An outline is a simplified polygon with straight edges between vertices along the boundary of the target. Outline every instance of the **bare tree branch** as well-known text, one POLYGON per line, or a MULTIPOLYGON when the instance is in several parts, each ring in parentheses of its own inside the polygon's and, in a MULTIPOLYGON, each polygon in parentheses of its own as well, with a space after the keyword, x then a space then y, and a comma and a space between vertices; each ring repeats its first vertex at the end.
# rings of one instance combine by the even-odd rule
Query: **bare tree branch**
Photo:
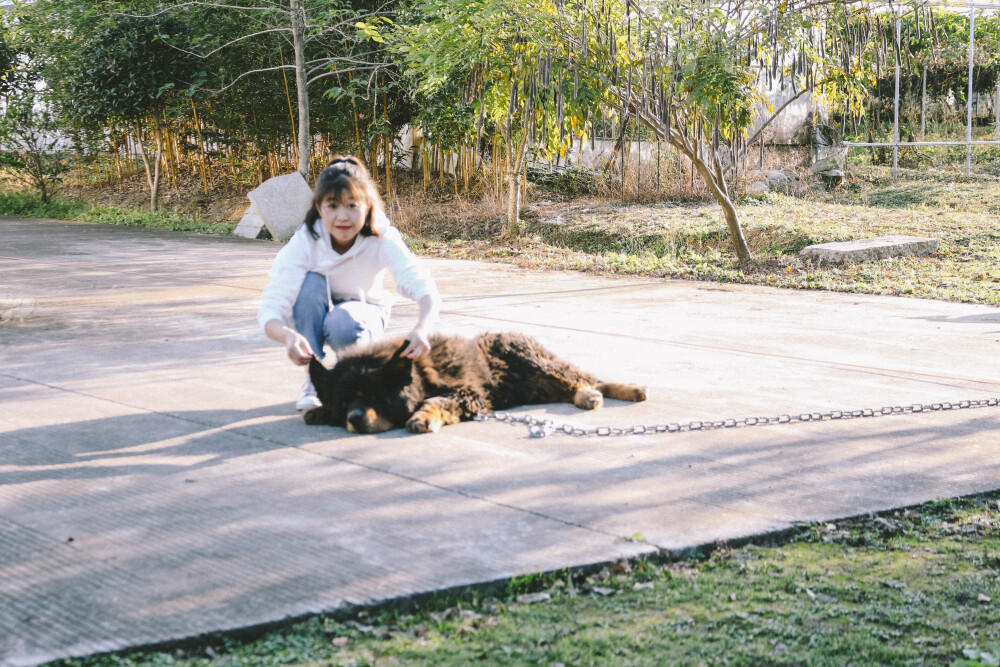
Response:
POLYGON ((810 92, 816 88, 829 82, 829 79, 825 79, 809 87, 805 87, 795 95, 780 106, 754 133, 746 142, 748 146, 752 144, 768 125, 777 118, 782 111, 805 93, 810 92))
POLYGON ((205 59, 226 48, 243 40, 265 34, 278 32, 285 33, 291 33, 291 28, 273 28, 242 36, 228 42, 204 54, 188 50, 171 43, 163 39, 163 42, 180 52, 200 58, 205 59))
POLYGON ((274 2, 269 3, 273 7, 254 7, 231 5, 201 0, 189 0, 188 2, 184 2, 164 8, 159 11, 149 14, 138 14, 123 12, 110 12, 100 14, 102 15, 115 15, 128 16, 138 18, 154 18, 186 6, 198 6, 222 9, 230 9, 244 11, 262 11, 271 12, 277 10, 282 11, 286 11, 281 4, 274 2))
POLYGON ((295 66, 292 64, 289 65, 260 68, 247 71, 242 73, 223 87, 217 89, 203 88, 204 91, 214 94, 219 94, 227 90, 237 83, 242 78, 249 75, 254 74, 272 71, 289 70, 294 70, 295 66))
POLYGON ((344 69, 339 69, 308 79, 308 84, 310 85, 322 79, 333 76, 349 73, 367 71, 377 67, 373 65, 365 67, 355 67, 344 69))
MULTIPOLYGON (((306 75, 311 81, 314 74, 320 71, 325 70, 335 64, 344 63, 362 68, 364 66, 378 68, 382 66, 382 63, 371 61, 363 58, 367 55, 376 53, 378 52, 371 52, 368 54, 360 54, 356 57, 339 56, 320 60, 310 61, 309 65, 315 63, 317 65, 307 70, 306 75)), ((327 76, 325 74, 320 76, 327 76)), ((338 69, 337 71, 343 71, 338 69)))

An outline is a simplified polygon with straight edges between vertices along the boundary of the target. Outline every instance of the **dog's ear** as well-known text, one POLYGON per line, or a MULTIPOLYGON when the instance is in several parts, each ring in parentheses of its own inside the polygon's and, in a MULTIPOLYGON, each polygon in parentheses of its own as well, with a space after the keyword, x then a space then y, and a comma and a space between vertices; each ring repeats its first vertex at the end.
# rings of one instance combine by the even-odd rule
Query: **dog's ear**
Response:
POLYGON ((325 368, 321 363, 314 355, 309 362, 309 375, 315 389, 320 400, 324 405, 328 405, 332 402, 335 380, 333 372, 325 368))
POLYGON ((409 378, 412 371, 412 360, 401 355, 409 344, 409 340, 404 340, 383 366, 383 374, 388 378, 409 378))

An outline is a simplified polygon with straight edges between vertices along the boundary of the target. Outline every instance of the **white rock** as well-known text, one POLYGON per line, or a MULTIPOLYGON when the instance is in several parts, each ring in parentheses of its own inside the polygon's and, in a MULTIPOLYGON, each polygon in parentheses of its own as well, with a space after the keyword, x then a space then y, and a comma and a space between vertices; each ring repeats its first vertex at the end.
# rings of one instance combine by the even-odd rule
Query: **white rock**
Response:
POLYGON ((303 222, 306 212, 312 204, 312 191, 305 179, 298 171, 289 174, 271 178, 249 193, 248 197, 274 239, 285 242, 303 222))

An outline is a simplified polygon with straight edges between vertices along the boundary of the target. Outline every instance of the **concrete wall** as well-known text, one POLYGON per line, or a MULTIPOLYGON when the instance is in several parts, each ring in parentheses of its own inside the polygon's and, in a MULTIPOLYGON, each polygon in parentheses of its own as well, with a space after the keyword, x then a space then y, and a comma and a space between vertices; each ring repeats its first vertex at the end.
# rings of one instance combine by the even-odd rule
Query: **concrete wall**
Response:
MULTIPOLYGON (((812 114, 819 114, 821 122, 827 122, 829 115, 828 110, 814 99, 812 93, 806 93, 786 107, 764 132, 764 137, 767 144, 792 145, 807 145, 809 140, 809 130, 812 114)), ((795 95, 790 88, 774 90, 767 94, 767 98, 775 111, 795 95)), ((758 108, 759 115, 750 132, 751 136, 772 115, 762 106, 758 108)))

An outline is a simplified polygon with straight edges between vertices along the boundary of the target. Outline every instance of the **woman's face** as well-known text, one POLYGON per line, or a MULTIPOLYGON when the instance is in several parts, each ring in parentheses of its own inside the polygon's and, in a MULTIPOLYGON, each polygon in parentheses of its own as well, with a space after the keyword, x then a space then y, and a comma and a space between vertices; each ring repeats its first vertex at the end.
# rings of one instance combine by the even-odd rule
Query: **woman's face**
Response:
POLYGON ((348 251, 353 245, 365 222, 369 208, 366 203, 355 199, 348 193, 344 193, 339 200, 331 196, 326 197, 317 207, 321 219, 325 228, 330 235, 334 250, 342 254, 348 251))

